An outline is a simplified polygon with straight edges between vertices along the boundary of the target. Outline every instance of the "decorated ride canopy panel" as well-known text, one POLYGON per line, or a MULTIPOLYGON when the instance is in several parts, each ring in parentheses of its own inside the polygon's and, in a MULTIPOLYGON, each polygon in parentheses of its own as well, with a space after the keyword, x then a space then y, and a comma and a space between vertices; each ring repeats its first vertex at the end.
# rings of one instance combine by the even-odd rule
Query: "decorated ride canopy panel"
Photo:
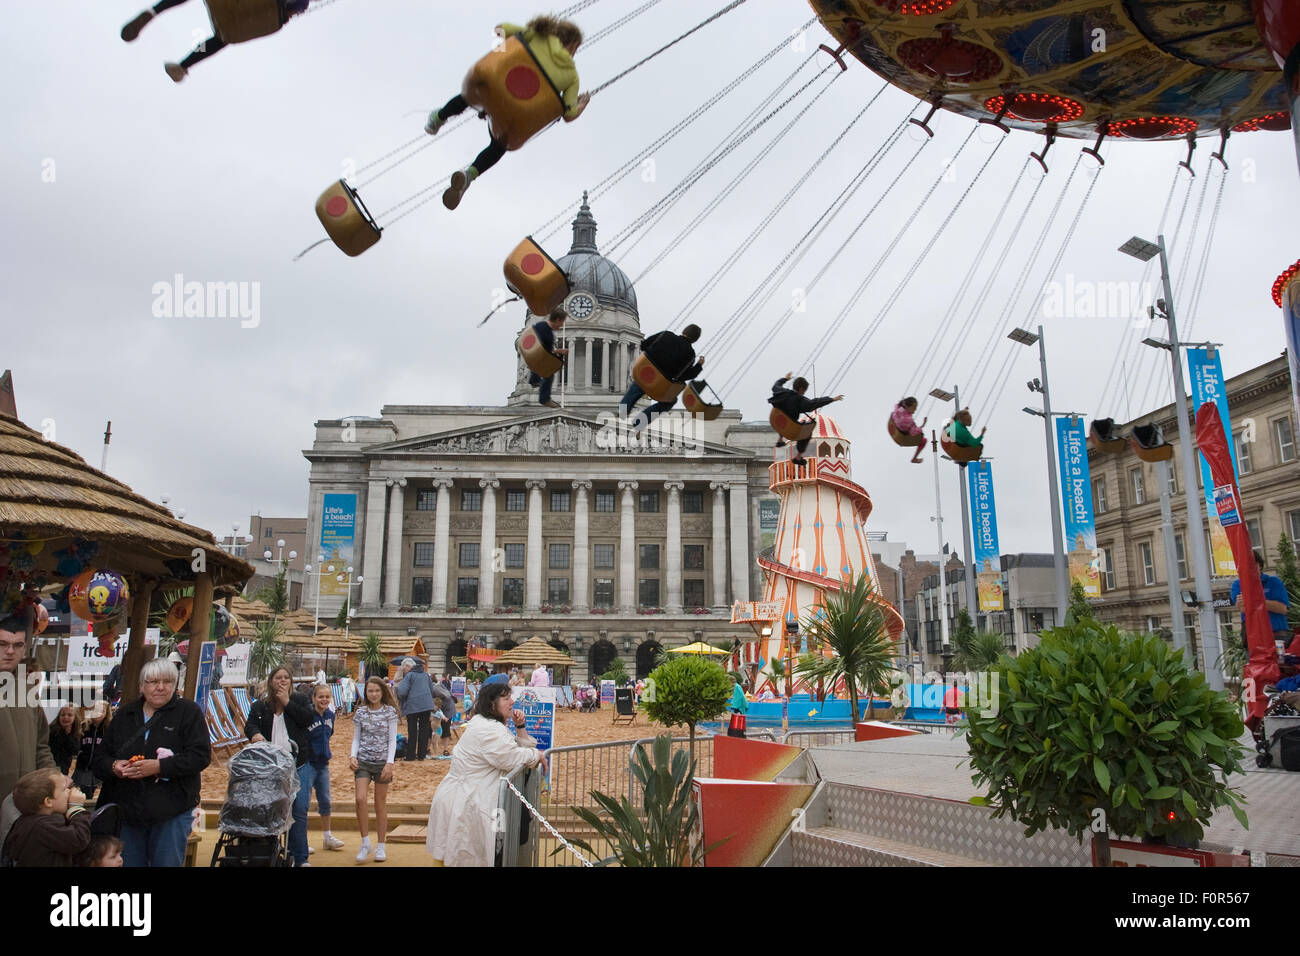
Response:
POLYGON ((1104 134, 1142 139, 1166 139, 1232 130, 1285 129, 1289 127, 1289 102, 1278 65, 1257 29, 1250 0, 977 0, 809 0, 820 21, 850 53, 894 85, 928 102, 942 96, 942 107, 974 119, 1000 118, 1006 126, 1083 138, 1104 134))
POLYGON ((748 623, 757 625, 783 622, 785 617, 785 599, 771 601, 753 602, 736 601, 733 605, 730 623, 748 623))

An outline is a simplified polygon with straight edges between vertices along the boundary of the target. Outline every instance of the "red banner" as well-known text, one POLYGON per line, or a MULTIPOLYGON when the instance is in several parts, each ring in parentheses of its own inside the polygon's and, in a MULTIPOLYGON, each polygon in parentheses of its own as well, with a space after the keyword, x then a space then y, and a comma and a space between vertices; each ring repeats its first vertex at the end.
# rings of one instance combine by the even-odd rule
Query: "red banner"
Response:
POLYGON ((1268 707, 1262 688, 1279 680, 1277 653, 1261 580, 1253 558, 1252 545, 1242 516, 1244 511, 1239 489, 1236 482, 1227 439, 1219 412, 1214 404, 1205 403, 1197 410, 1195 427, 1197 445, 1210 467, 1220 513, 1225 515, 1224 525, 1231 547, 1240 582, 1240 601, 1245 617, 1249 657, 1245 666, 1243 690, 1249 707, 1248 725, 1256 726, 1268 707), (1229 524, 1227 514, 1234 514, 1236 520, 1229 524))

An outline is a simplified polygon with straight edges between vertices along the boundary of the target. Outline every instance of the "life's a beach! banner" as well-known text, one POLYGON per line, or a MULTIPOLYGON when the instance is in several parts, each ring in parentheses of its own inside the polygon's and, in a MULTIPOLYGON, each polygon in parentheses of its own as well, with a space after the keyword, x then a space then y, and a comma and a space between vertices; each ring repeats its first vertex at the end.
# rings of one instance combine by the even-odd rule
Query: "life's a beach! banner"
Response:
POLYGON ((320 578, 320 594, 346 596, 349 589, 345 568, 354 563, 357 505, 357 495, 353 493, 328 493, 323 496, 323 506, 320 541, 320 553, 324 555, 323 569, 333 564, 336 570, 334 574, 324 573, 320 578), (340 572, 345 580, 337 581, 340 572))
MULTIPOLYGON (((1224 425, 1235 478, 1240 481, 1236 452, 1236 443, 1232 439, 1228 405, 1221 361, 1218 350, 1211 356, 1208 349, 1188 349, 1187 353, 1191 377, 1194 410, 1207 403, 1215 404, 1224 425)), ((1197 454, 1206 504, 1211 548, 1212 574, 1216 576, 1236 576, 1236 568, 1229 540, 1220 515, 1209 465, 1203 455, 1197 454)))
POLYGON ((1004 603, 1001 581, 1000 554, 991 461, 979 460, 967 466, 973 531, 973 550, 980 610, 987 612, 1003 610, 1004 603))
POLYGON ((1056 424, 1064 522, 1064 535, 1071 580, 1080 582, 1087 597, 1101 597, 1099 561, 1096 556, 1096 536, 1084 421, 1080 418, 1057 418, 1056 424))

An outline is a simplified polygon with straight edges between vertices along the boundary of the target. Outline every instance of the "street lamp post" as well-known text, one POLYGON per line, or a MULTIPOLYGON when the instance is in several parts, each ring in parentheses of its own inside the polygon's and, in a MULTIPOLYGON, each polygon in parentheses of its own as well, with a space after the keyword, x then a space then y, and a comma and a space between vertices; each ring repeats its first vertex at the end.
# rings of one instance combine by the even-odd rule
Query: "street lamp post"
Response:
MULTIPOLYGON (((284 548, 286 543, 283 538, 277 541, 278 552, 273 562, 272 551, 268 548, 264 550, 263 557, 269 563, 280 566, 280 574, 287 574, 287 563, 284 559, 284 548)), ((290 550, 288 558, 289 563, 297 559, 297 550, 290 550)), ((289 590, 287 585, 285 598, 287 604, 289 601, 289 590)))
POLYGON ((1158 254, 1160 258, 1164 299, 1157 303, 1157 308, 1167 320, 1174 401, 1180 440, 1187 527, 1195 568, 1196 595, 1202 647, 1205 655, 1206 675, 1212 690, 1224 691, 1223 669, 1219 664, 1221 651, 1214 608, 1208 557, 1196 482, 1192 478, 1196 464, 1194 445, 1195 438, 1188 413, 1182 366, 1181 346, 1178 336, 1171 279, 1164 236, 1159 234, 1156 244, 1134 236, 1119 250, 1144 262, 1158 254))
MULTIPOLYGON (((306 564, 304 570, 307 576, 316 578, 317 586, 313 637, 319 632, 319 623, 321 588, 321 581, 324 575, 328 573, 333 574, 337 568, 332 564, 327 567, 318 566, 314 571, 312 564, 306 564)), ((322 563, 327 559, 322 555, 318 555, 318 562, 322 563)))
POLYGON ((931 442, 933 451, 935 478, 935 491, 936 511, 931 520, 936 523, 938 544, 939 584, 938 590, 939 600, 939 613, 941 633, 941 654, 943 670, 946 675, 952 655, 947 618, 947 604, 943 526, 941 503, 941 489, 938 457, 939 447, 936 434, 933 430, 931 442))
MULTIPOLYGON (((964 550, 963 569, 967 608, 973 625, 977 619, 978 607, 974 571, 974 565, 969 506, 965 468, 960 468, 959 473, 959 484, 964 550)), ((954 404, 954 416, 961 410, 961 406, 958 387, 954 386, 953 391, 949 392, 941 388, 932 389, 930 395, 942 401, 952 400, 954 404)))
POLYGON ((352 579, 354 568, 350 565, 346 569, 346 575, 338 574, 335 579, 346 587, 346 603, 347 613, 345 617, 345 641, 350 637, 350 621, 355 615, 355 608, 351 601, 351 589, 362 585, 364 581, 364 575, 357 575, 355 583, 352 579))

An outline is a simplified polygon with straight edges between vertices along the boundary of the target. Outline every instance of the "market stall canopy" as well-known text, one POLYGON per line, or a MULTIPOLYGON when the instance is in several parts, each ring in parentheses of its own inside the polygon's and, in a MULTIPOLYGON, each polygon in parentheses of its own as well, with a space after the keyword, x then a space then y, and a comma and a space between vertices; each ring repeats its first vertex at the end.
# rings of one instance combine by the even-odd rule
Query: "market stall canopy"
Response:
POLYGON ((687 653, 704 655, 725 656, 729 656, 733 652, 723 650, 703 642, 696 642, 685 646, 677 648, 669 648, 668 653, 687 653))
POLYGON ((551 645, 540 636, 534 636, 515 648, 509 649, 493 660, 496 664, 523 665, 572 666, 574 662, 570 656, 551 645))
POLYGON ((255 573, 248 563, 222 550, 209 532, 177 520, 169 510, 135 493, 128 486, 93 468, 71 450, 50 441, 12 416, 0 414, 0 542, 27 542, 7 565, 8 577, 40 587, 74 576, 89 565, 110 567, 122 574, 151 579, 163 588, 192 583, 197 577, 194 565, 200 554, 214 585, 241 585, 255 573))

